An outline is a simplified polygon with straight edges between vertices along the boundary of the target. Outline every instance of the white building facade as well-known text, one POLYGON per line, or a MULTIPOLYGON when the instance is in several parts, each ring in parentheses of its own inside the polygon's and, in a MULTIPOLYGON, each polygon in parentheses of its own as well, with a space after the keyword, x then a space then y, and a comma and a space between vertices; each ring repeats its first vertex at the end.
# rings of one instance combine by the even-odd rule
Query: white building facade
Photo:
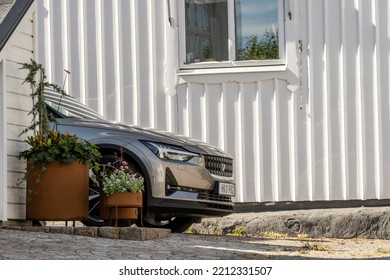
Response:
POLYGON ((274 16, 270 26, 278 31, 278 51, 276 59, 239 59, 239 36, 244 39, 245 18, 252 14, 245 9, 245 1, 223 0, 111 0, 35 0, 0 54, 0 86, 3 108, 1 138, 7 140, 1 145, 0 178, 8 186, 0 188, 0 220, 24 218, 23 190, 12 187, 15 179, 23 168, 16 155, 25 146, 16 132, 28 122, 29 90, 21 86, 23 75, 16 65, 32 58, 46 66, 48 80, 63 85, 66 70, 71 73, 65 81, 65 89, 72 95, 109 119, 137 125, 175 132, 216 145, 234 157, 237 188, 236 203, 373 200, 390 199, 390 149, 386 146, 390 139, 390 96, 389 92, 390 46, 390 5, 387 0, 366 1, 362 0, 290 0, 256 1, 264 14, 271 4, 274 16), (218 19, 224 21, 211 25, 206 12, 195 13, 195 7, 207 6, 218 19), (207 38, 197 50, 197 26, 215 26, 201 32, 200 38, 207 38), (198 24, 192 34, 189 27, 196 16, 198 24), (239 22, 237 12, 239 8, 242 16, 239 22), (213 43, 212 50, 205 42, 213 43))

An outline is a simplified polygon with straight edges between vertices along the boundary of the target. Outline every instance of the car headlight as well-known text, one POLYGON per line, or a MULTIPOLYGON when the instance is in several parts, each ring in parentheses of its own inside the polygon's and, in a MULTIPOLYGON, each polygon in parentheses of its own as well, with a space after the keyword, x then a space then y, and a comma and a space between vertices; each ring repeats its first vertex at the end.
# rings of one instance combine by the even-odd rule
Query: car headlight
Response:
POLYGON ((150 142, 142 141, 142 143, 146 145, 155 155, 162 159, 166 159, 170 160, 181 161, 185 162, 190 160, 191 159, 199 156, 198 154, 189 152, 182 148, 165 144, 159 143, 150 142))

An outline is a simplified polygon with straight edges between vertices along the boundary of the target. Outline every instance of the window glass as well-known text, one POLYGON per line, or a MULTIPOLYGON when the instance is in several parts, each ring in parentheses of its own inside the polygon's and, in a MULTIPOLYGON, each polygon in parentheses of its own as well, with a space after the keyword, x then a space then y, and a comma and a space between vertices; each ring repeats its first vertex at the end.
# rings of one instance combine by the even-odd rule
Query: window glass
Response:
POLYGON ((284 38, 278 35, 284 33, 282 20, 283 12, 283 0, 184 0, 181 5, 181 13, 184 19, 181 23, 186 27, 180 30, 181 37, 180 48, 181 65, 185 68, 186 66, 203 68, 211 67, 252 66, 270 64, 276 65, 282 62, 284 54, 283 44, 284 38))
POLYGON ((278 1, 274 0, 235 0, 235 20, 236 42, 236 60, 256 60, 279 59, 278 21, 278 1))
POLYGON ((227 8, 228 0, 185 0, 186 36, 186 63, 213 61, 225 61, 229 59, 228 48, 228 17, 227 8))

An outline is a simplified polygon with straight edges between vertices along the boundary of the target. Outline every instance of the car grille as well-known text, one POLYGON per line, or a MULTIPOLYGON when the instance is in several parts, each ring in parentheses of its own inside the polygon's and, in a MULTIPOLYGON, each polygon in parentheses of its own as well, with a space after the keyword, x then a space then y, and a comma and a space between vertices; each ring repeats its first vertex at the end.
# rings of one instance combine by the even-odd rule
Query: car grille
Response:
POLYGON ((198 194, 197 199, 200 200, 207 200, 211 201, 228 203, 232 203, 232 198, 229 196, 224 196, 216 194, 210 191, 201 191, 190 188, 173 186, 169 186, 169 191, 165 194, 168 196, 173 193, 177 191, 183 191, 187 192, 196 193, 198 194))
POLYGON ((198 195, 198 199, 201 199, 215 201, 231 203, 232 201, 231 197, 216 195, 217 194, 203 193, 199 193, 198 195))
POLYGON ((226 177, 232 177, 233 175, 233 160, 229 158, 222 157, 216 156, 204 155, 206 169, 212 174, 213 174, 226 177))

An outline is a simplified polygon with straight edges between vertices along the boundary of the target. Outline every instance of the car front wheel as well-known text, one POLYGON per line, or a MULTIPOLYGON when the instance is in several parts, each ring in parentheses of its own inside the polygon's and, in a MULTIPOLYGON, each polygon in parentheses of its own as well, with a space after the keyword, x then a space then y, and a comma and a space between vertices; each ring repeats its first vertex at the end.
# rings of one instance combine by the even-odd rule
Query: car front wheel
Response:
MULTIPOLYGON (((143 216, 142 223, 137 222, 138 226, 169 229, 173 232, 181 233, 186 231, 193 223, 199 223, 202 218, 194 217, 175 217, 166 220, 156 219, 155 216, 148 213, 147 208, 146 190, 144 193, 145 198, 143 208, 143 216)), ((89 184, 89 208, 88 219, 82 223, 87 226, 108 226, 110 221, 104 220, 100 217, 100 188, 98 180, 96 180, 96 176, 91 169, 91 174, 89 184)), ((115 152, 111 150, 106 150, 102 152, 102 157, 99 164, 103 165, 116 160, 115 152)), ((135 166, 134 162, 125 157, 126 161, 130 162, 132 168, 138 172, 141 170, 135 166)), ((119 222, 117 226, 129 226, 129 222, 119 222)))
POLYGON ((190 228, 192 224, 201 222, 201 218, 195 217, 175 217, 168 220, 158 220, 154 218, 144 218, 143 221, 143 226, 147 227, 162 228, 169 229, 173 232, 178 233, 182 233, 189 229, 190 228))
MULTIPOLYGON (((99 180, 97 180, 98 174, 96 174, 90 169, 89 190, 89 206, 88 219, 82 223, 87 226, 98 226, 96 227, 105 226, 109 226, 110 224, 108 220, 105 220, 100 217, 100 213, 101 201, 100 197, 101 193, 99 180)), ((109 164, 118 160, 117 154, 116 156, 114 151, 110 150, 102 151, 102 156, 100 160, 101 169, 105 165, 109 164)), ((129 226, 129 221, 122 221, 117 224, 120 226, 129 226)), ((126 158, 124 159, 129 162, 130 162, 131 166, 134 170, 138 171, 139 169, 135 168, 134 164, 126 158)))

